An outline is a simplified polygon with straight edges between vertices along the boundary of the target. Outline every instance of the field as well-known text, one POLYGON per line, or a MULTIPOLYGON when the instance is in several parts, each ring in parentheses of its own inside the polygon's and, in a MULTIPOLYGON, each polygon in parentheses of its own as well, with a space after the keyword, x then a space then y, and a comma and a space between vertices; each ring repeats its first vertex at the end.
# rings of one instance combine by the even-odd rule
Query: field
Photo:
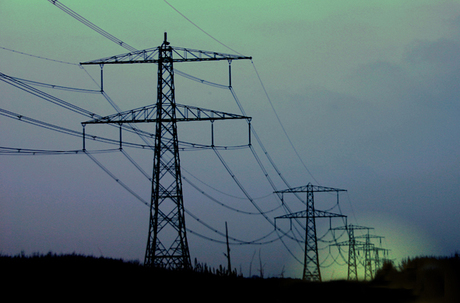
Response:
POLYGON ((459 277, 460 259, 458 255, 448 258, 423 257, 405 260, 398 268, 388 264, 378 272, 374 280, 366 282, 332 281, 319 283, 305 282, 299 279, 277 278, 245 278, 237 275, 229 276, 224 275, 222 270, 205 269, 201 266, 199 270, 189 271, 171 271, 144 267, 138 262, 129 262, 121 260, 78 255, 56 255, 50 253, 46 255, 19 256, 0 256, 3 297, 25 300, 43 299, 64 301, 73 300, 107 301, 114 299, 135 302, 143 300, 193 300, 218 302, 225 301, 248 302, 288 302, 292 300, 301 300, 310 302, 459 302, 459 277))

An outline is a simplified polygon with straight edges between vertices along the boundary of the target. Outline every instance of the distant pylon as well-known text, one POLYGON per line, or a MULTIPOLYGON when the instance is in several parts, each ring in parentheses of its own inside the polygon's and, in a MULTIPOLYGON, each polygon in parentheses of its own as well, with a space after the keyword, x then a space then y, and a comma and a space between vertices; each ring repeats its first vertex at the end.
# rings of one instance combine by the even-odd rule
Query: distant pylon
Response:
POLYGON ((85 127, 86 124, 106 123, 119 124, 121 133, 121 125, 125 123, 143 123, 152 122, 156 124, 155 135, 153 169, 148 237, 144 261, 144 265, 173 269, 186 269, 191 267, 190 255, 186 233, 181 171, 179 155, 179 143, 177 131, 177 122, 186 121, 210 121, 232 119, 244 119, 251 121, 249 117, 210 110, 189 106, 176 104, 175 99, 174 71, 173 62, 193 62, 227 60, 230 65, 231 60, 246 59, 251 59, 251 57, 225 54, 170 46, 165 32, 163 43, 158 47, 119 55, 82 63, 82 65, 99 65, 110 64, 157 63, 158 65, 157 99, 156 104, 111 115, 82 123, 85 127))
POLYGON ((349 246, 348 261, 348 268, 347 279, 353 281, 358 281, 358 276, 356 254, 356 247, 359 245, 363 245, 365 244, 358 241, 356 241, 354 230, 368 230, 373 228, 366 227, 362 226, 349 224, 349 225, 338 227, 332 230, 346 230, 348 234, 348 241, 335 243, 331 246, 349 246))
POLYGON ((319 261, 316 228, 316 218, 326 218, 339 217, 346 218, 345 215, 331 213, 329 212, 316 210, 314 203, 314 192, 337 192, 337 198, 339 191, 346 191, 346 190, 313 185, 309 183, 305 186, 298 187, 274 192, 277 193, 295 193, 306 192, 306 210, 277 217, 274 219, 282 219, 286 218, 290 219, 297 218, 306 218, 305 237, 304 264, 303 277, 302 279, 308 281, 322 281, 319 261))
POLYGON ((373 243, 372 244, 370 239, 372 238, 376 238, 380 239, 385 237, 383 237, 369 234, 369 230, 368 233, 360 236, 355 237, 358 238, 364 238, 365 240, 362 246, 362 248, 364 252, 364 280, 369 280, 373 279, 375 266, 373 267, 373 262, 371 261, 375 261, 375 256, 371 255, 377 251, 374 244, 373 243))
POLYGON ((383 263, 387 260, 386 256, 389 250, 389 249, 382 248, 378 247, 375 247, 374 250, 374 267, 376 272, 380 269, 382 268, 383 263), (382 251, 384 255, 384 258, 381 258, 380 253, 378 252, 382 251))

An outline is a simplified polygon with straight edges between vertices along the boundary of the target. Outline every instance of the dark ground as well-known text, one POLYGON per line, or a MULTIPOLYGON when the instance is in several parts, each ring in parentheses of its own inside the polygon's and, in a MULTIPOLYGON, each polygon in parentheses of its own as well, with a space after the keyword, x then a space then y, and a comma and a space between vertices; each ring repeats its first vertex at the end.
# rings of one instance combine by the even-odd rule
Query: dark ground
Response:
POLYGON ((197 300, 209 302, 287 302, 291 301, 316 302, 387 302, 395 303, 410 302, 458 302, 458 273, 454 265, 455 280, 448 282, 440 278, 441 272, 432 272, 425 278, 419 278, 411 268, 398 271, 392 267, 380 272, 373 282, 359 282, 335 281, 318 283, 304 282, 298 279, 287 279, 277 278, 259 279, 236 277, 226 277, 208 273, 170 271, 146 268, 136 262, 76 255, 49 255, 19 256, 0 256, 1 284, 3 302, 43 299, 54 301, 84 300, 88 301, 111 300, 135 302, 146 300, 150 301, 167 300, 174 302, 181 300, 197 300), (445 291, 451 283, 456 291, 453 297, 445 291))

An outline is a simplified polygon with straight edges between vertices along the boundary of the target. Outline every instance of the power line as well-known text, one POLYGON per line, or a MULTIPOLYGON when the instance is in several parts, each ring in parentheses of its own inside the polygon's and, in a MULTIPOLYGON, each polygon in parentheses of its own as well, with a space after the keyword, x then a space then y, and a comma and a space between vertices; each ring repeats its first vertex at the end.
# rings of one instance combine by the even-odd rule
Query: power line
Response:
MULTIPOLYGON (((130 46, 119 39, 108 33, 81 16, 62 4, 58 1, 54 0, 49 0, 50 2, 58 7, 65 12, 105 37, 121 46, 133 52, 137 50, 130 46)), ((217 84, 208 82, 189 75, 184 75, 191 79, 206 84, 210 84, 222 88, 227 88, 227 86, 217 84)), ((179 13, 179 11, 173 7, 168 3, 168 2, 164 1, 179 13)), ((211 37, 223 45, 228 48, 228 47, 217 40, 208 34, 211 37)), ((176 73, 183 74, 176 70, 176 73)), ((181 15, 186 18, 182 13, 181 15)), ((217 150, 213 148, 215 151, 217 150)))
MULTIPOLYGON (((83 154, 86 152, 82 149, 76 150, 54 150, 32 149, 20 148, 4 147, 0 147, 0 154, 5 155, 68 155, 83 154)), ((118 152, 118 149, 106 149, 104 150, 97 150, 91 151, 92 154, 109 153, 118 152)))
MULTIPOLYGON (((77 137, 83 138, 83 134, 79 131, 77 131, 67 128, 32 118, 13 112, 0 108, 0 115, 4 116, 26 123, 46 129, 77 137)), ((86 134, 86 138, 91 140, 114 145, 119 145, 119 141, 117 140, 95 135, 90 134, 86 134)), ((123 144, 126 146, 144 149, 149 146, 125 141, 123 144)))
MULTIPOLYGON (((310 176, 319 184, 319 183, 307 167, 298 152, 288 134, 281 120, 274 107, 270 97, 257 70, 253 61, 251 60, 255 71, 263 90, 278 121, 283 131, 295 153, 298 158, 310 176)), ((222 45, 230 49, 235 52, 237 52, 227 46, 205 31, 165 0, 164 0, 167 4, 189 22, 211 38, 222 45)), ((266 150, 261 143, 256 133, 255 136, 270 162, 287 186, 290 187, 287 182, 279 171, 266 150)), ((276 189, 267 174, 265 169, 251 146, 251 150, 253 151, 253 154, 262 170, 267 178, 269 182, 273 187, 276 192, 276 189)), ((246 115, 230 84, 229 88, 242 113, 246 115)), ((247 194, 240 184, 235 178, 229 170, 232 177, 245 194, 247 194)), ((228 169, 228 168, 223 161, 223 159, 218 155, 224 165, 228 169)), ((248 199, 255 204, 248 195, 248 199)), ((341 212, 338 202, 336 206, 337 206, 341 212)), ((255 133, 254 129, 252 127, 252 132, 255 133)))
POLYGON ((56 0, 47 0, 51 3, 78 21, 82 23, 95 31, 110 40, 126 49, 130 51, 135 51, 136 49, 102 29, 83 17, 73 11, 69 8, 63 4, 56 0))
MULTIPOLYGON (((253 62, 252 63, 260 82, 268 99, 270 104, 272 107, 273 111, 275 111, 276 116, 281 126, 291 145, 294 149, 297 155, 308 172, 311 176, 311 174, 306 166, 303 162, 288 135, 282 124, 280 119, 274 108, 274 107, 268 94, 257 71, 253 62)), ((34 81, 26 80, 12 77, 13 80, 16 80, 20 82, 24 82, 28 83, 32 85, 43 86, 60 89, 63 89, 73 91, 79 91, 79 89, 67 87, 61 86, 63 87, 54 87, 52 86, 54 85, 37 82, 34 83, 34 81)), ((72 110, 73 106, 68 106, 68 104, 60 102, 58 102, 55 100, 57 103, 52 102, 57 105, 59 105, 68 109, 72 110)), ((54 60, 32 55, 34 57, 62 63, 77 65, 77 64, 70 63, 62 61, 54 60)), ((257 135, 255 136, 262 147, 266 156, 269 157, 270 162, 272 162, 272 161, 268 153, 265 149, 257 135)), ((116 40, 117 39, 116 38, 110 35, 110 36, 116 39, 112 41, 116 42, 125 48, 130 45, 128 45, 120 40, 116 40)), ((255 205, 261 215, 267 214, 269 212, 264 212, 256 205, 255 205)), ((107 171, 110 177, 111 176, 115 181, 119 182, 119 180, 115 178, 116 177, 107 170, 107 171)), ((236 95, 231 87, 230 86, 230 90, 235 98, 235 99, 239 104, 238 98, 237 100, 236 95)), ((114 105, 113 101, 111 102, 109 97, 104 92, 103 95, 108 101, 114 105)), ((273 162, 273 163, 272 163, 279 176, 283 178, 281 174, 273 162)), ((206 84, 209 84, 214 85, 210 82, 206 82, 206 81, 200 79, 199 82, 206 84)), ((219 85, 221 84, 216 84, 215 86, 219 88, 228 88, 227 86, 219 85)), ((60 3, 58 1, 48 0, 55 5, 60 3)), ((220 43, 220 42, 205 32, 200 28, 197 25, 197 27, 209 36, 220 43)), ((247 197, 252 203, 255 199, 247 195, 247 197)), ((93 158, 89 155, 92 154, 96 152, 97 151, 92 151, 94 152, 87 152, 88 156, 91 158, 93 158)), ((191 76, 189 78, 196 81, 198 78, 191 76)), ((254 242, 240 241, 242 242, 250 244, 254 244, 254 242)), ((251 150, 252 150, 254 155, 258 160, 258 156, 256 156, 255 151, 254 152, 251 146, 251 150)), ((182 14, 173 7, 166 1, 165 2, 182 15, 182 14)), ((41 95, 35 91, 31 90, 29 91, 28 89, 28 92, 34 92, 38 94, 37 96, 41 95)), ((234 179, 237 184, 241 184, 235 177, 234 179)), ((262 171, 266 172, 265 168, 261 165, 262 171)), ((137 165, 135 162, 131 161, 133 165, 137 167, 137 165)), ((226 165, 224 160, 223 163, 226 168, 227 167, 227 163, 226 165)), ((148 178, 148 173, 147 175, 144 171, 144 175, 148 178)), ((12 85, 22 89, 24 89, 13 84, 12 85)), ((101 166, 100 162, 95 162, 100 166, 101 166)), ((146 203, 144 200, 140 199, 144 204, 146 203)), ((92 29, 96 30, 101 28, 96 27, 96 29, 94 28, 92 29)), ((229 172, 232 177, 234 176, 234 174, 233 176, 230 170, 229 172)), ((150 145, 143 145, 149 147, 153 147, 150 145)), ((106 168, 101 167, 105 172, 106 168)), ((266 176, 269 180, 268 174, 267 172, 266 176)), ((123 183, 118 183, 121 185, 124 187, 123 183)), ((245 188, 242 188, 243 192, 245 192, 245 188)), ((74 110, 79 111, 77 108, 74 108, 74 110)), ((94 90, 91 92, 100 92, 94 90)), ((79 20, 80 22, 84 23, 86 23, 80 20, 79 20)), ((92 90, 87 90, 88 93, 92 90)), ((129 158, 130 157, 125 154, 128 158, 129 160, 129 158)), ((92 27, 87 24, 90 28, 92 28, 92 27)), ((274 209, 270 211, 274 211, 276 209, 274 209)), ((223 45, 227 47, 227 46, 221 43, 223 45)), ((259 158, 259 163, 261 163, 259 158)), ((275 184, 271 182, 271 184, 273 184, 274 185, 275 184)), ((278 235, 280 239, 282 238, 278 235)), ((60 151, 63 152, 67 152, 65 151, 60 151)), ((217 152, 218 156, 220 155, 217 152)), ((83 19, 87 21, 87 20, 83 18, 83 19)), ((112 38, 106 37, 110 39, 112 38)), ((284 206, 283 204, 280 206, 284 206)), ((49 99, 53 100, 52 98, 49 99)), ((216 147, 215 152, 217 149, 216 147)), ((312 178, 314 179, 313 175, 312 178)), ((279 232, 278 230, 275 231, 279 232)), ((121 151, 124 152, 124 150, 121 151)), ((135 194, 134 191, 133 194, 135 194)), ((26 53, 21 53, 24 54, 26 53)), ((82 91, 83 93, 83 88, 82 91)), ((54 151, 57 152, 59 151, 54 151)))
MULTIPOLYGON (((42 150, 34 149, 16 148, 0 147, 0 154, 5 155, 46 155, 69 154, 86 154, 105 172, 113 179, 144 204, 148 203, 118 178, 106 167, 100 162, 95 159, 92 155, 95 154, 113 152, 120 152, 121 149, 98 150, 94 151, 82 150, 60 151, 52 150, 42 150)), ((31 123, 38 126, 76 136, 80 136, 82 134, 65 128, 53 125, 49 123, 43 122, 20 115, 4 110, 0 109, 0 113, 8 117, 15 117, 19 120, 31 123)), ((229 209, 231 209, 237 212, 247 214, 257 214, 246 212, 229 207, 215 199, 201 190, 187 179, 183 178, 204 195, 223 206, 229 209)), ((257 244, 260 239, 248 241, 234 239, 241 243, 252 244, 257 244)), ((142 170, 138 164, 132 162, 137 168, 143 172, 144 176, 150 180, 151 178, 142 170)), ((111 140, 111 143, 118 144, 117 140, 111 140)), ((202 221, 198 219, 198 221, 206 226, 210 227, 202 221)), ((277 209, 273 209, 273 210, 261 213, 268 213, 277 209)), ((102 142, 105 142, 111 139, 106 139, 102 142)), ((217 229, 209 228, 209 229, 214 231, 217 229)), ((125 154, 123 148, 121 151, 125 154)), ((196 219, 196 216, 191 216, 196 219)), ((274 242, 271 241, 267 243, 274 242)))
MULTIPOLYGON (((90 28, 118 45, 132 52, 136 52, 138 50, 119 39, 104 30, 83 17, 72 10, 58 1, 56 0, 47 0, 51 3, 72 17, 90 28)), ((179 75, 200 83, 220 88, 225 89, 227 88, 227 86, 212 82, 204 80, 181 71, 176 69, 175 73, 179 75)))
POLYGON ((118 178, 92 155, 92 153, 91 153, 86 150, 85 149, 85 154, 95 163, 107 174, 115 181, 124 188, 141 202, 147 206, 150 204, 146 201, 131 189, 123 182, 118 178))
POLYGON ((242 55, 242 54, 231 48, 217 39, 207 32, 202 28, 192 21, 173 6, 168 2, 168 1, 164 0, 163 1, 190 23, 205 34, 218 43, 230 50, 240 55, 242 55))
MULTIPOLYGON (((258 79, 273 111, 283 131, 295 153, 298 158, 308 173, 317 184, 319 184, 302 159, 299 154, 288 134, 277 112, 274 107, 270 97, 261 78, 252 59, 251 61, 258 79)), ((214 37, 204 30, 173 6, 167 1, 162 0, 167 4, 185 19, 190 23, 212 39, 232 51, 241 55, 239 52, 231 48, 214 37)), ((235 100, 237 100, 236 96, 233 91, 231 85, 229 88, 234 96, 235 100)), ((240 109, 242 108, 239 103, 240 109)), ((290 186, 286 182, 286 185, 290 186)), ((241 112, 246 115, 243 111, 241 112)))
POLYGON ((54 89, 69 91, 76 92, 84 93, 101 94, 100 90, 88 89, 79 88, 64 86, 53 84, 46 83, 35 81, 25 79, 11 76, 12 79, 25 83, 32 85, 51 88, 54 89))
POLYGON ((38 97, 54 104, 62 107, 74 112, 91 118, 99 116, 87 110, 72 104, 49 94, 39 90, 17 79, 7 75, 0 72, 0 80, 11 85, 38 97))
POLYGON ((251 60, 252 63, 255 71, 263 90, 276 117, 289 143, 293 149, 296 155, 308 173, 317 184, 319 184, 319 183, 312 174, 302 159, 289 136, 277 112, 274 107, 270 97, 265 87, 253 61, 251 60))
MULTIPOLYGON (((229 206, 212 197, 212 196, 208 194, 193 183, 187 178, 185 177, 181 177, 199 192, 214 202, 226 208, 236 212, 248 215, 259 215, 262 213, 258 212, 250 212, 237 209, 229 206)), ((275 211, 281 207, 281 205, 270 210, 263 212, 263 214, 267 214, 275 211)))
POLYGON ((32 57, 49 61, 65 64, 78 66, 78 64, 64 61, 53 59, 52 59, 45 57, 35 55, 19 51, 3 47, 0 46, 1 49, 16 53, 32 57))

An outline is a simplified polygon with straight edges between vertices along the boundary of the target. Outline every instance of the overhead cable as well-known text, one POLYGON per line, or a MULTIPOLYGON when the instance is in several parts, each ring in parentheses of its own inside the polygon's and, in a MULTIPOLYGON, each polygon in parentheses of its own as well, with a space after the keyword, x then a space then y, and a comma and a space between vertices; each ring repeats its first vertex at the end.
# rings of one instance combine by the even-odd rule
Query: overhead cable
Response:
POLYGON ((312 174, 309 170, 300 156, 298 152, 288 134, 277 112, 274 107, 270 97, 265 87, 253 61, 251 60, 253 66, 260 83, 270 105, 285 135, 288 140, 289 143, 293 149, 296 155, 306 170, 315 182, 319 185, 319 183, 312 174))
MULTIPOLYGON (((51 3, 72 17, 90 28, 113 42, 122 47, 132 52, 139 51, 135 48, 122 41, 91 22, 56 0, 47 0, 51 3)), ((179 70, 175 69, 175 73, 192 80, 201 83, 224 89, 228 88, 224 85, 204 80, 194 76, 190 75, 179 70)))
MULTIPOLYGON (((4 147, 0 147, 0 154, 5 155, 68 155, 83 154, 86 152, 82 149, 78 150, 54 150, 32 149, 18 148, 4 147)), ((118 149, 106 149, 104 150, 94 150, 90 152, 93 154, 118 152, 118 149)))
POLYGON ((84 153, 95 163, 107 174, 114 180, 124 188, 135 197, 142 203, 147 206, 151 205, 146 201, 130 188, 123 182, 119 179, 109 170, 93 156, 90 152, 85 150, 84 153))
POLYGON ((13 79, 20 81, 24 83, 28 83, 28 84, 37 86, 46 87, 54 89, 69 91, 85 93, 89 93, 98 94, 101 92, 99 90, 89 89, 78 88, 63 86, 35 81, 25 79, 16 77, 10 77, 13 79))
POLYGON ((0 48, 5 50, 23 55, 24 55, 36 58, 59 63, 78 66, 80 64, 68 62, 54 59, 52 59, 45 57, 35 55, 19 51, 3 47, 0 46, 0 48))
POLYGON ((73 11, 69 8, 63 4, 56 0, 47 0, 51 3, 78 21, 84 24, 95 31, 103 36, 128 50, 132 51, 136 51, 136 49, 102 29, 83 17, 73 11))
POLYGON ((100 117, 94 113, 58 98, 37 89, 13 77, 7 75, 0 72, 0 80, 36 96, 47 101, 77 113, 91 118, 100 117))
POLYGON ((212 39, 216 41, 218 43, 232 51, 240 55, 242 55, 242 54, 236 51, 220 41, 211 35, 188 18, 177 9, 168 2, 169 1, 164 0, 163 1, 179 14, 190 23, 201 31, 212 39))

